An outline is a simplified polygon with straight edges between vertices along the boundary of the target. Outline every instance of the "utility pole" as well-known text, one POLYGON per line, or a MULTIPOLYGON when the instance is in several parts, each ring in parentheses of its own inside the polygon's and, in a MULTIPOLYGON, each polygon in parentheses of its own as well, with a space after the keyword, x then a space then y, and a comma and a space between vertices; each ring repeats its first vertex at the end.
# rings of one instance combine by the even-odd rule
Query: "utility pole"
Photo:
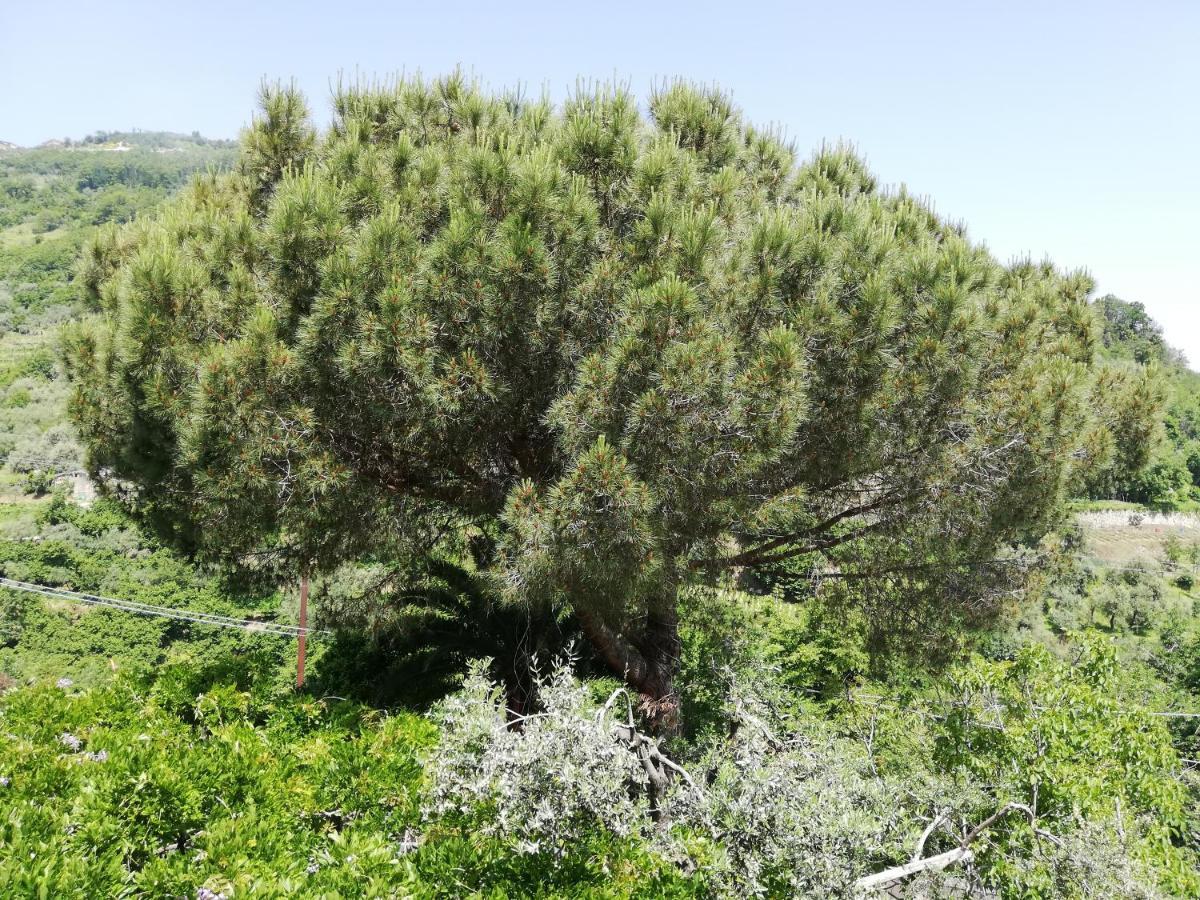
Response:
POLYGON ((304 682, 307 628, 307 607, 309 587, 309 581, 307 569, 302 572, 300 584, 299 627, 297 659, 297 670, 296 685, 298 690, 303 688, 304 682))

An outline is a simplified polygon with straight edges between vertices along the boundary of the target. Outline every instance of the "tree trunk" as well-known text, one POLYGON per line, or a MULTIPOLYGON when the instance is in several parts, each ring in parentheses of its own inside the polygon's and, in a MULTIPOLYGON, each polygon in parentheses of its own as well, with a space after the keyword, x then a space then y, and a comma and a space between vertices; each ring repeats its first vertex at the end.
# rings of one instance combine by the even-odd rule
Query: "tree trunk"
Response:
POLYGON ((575 612, 584 633, 611 670, 637 692, 640 698, 640 708, 649 731, 659 737, 676 735, 681 727, 679 698, 675 690, 675 676, 678 669, 681 646, 677 612, 671 602, 652 610, 634 633, 629 634, 610 628, 595 611, 577 608, 575 612))
POLYGON ((506 716, 512 729, 520 730, 525 717, 530 708, 530 700, 534 692, 531 680, 527 677, 522 678, 520 673, 514 671, 505 674, 503 681, 505 696, 505 706, 506 716))
POLYGON ((536 668, 539 661, 544 664, 551 654, 548 638, 549 623, 547 616, 536 611, 526 611, 524 622, 518 627, 521 633, 512 635, 510 652, 496 661, 501 664, 499 673, 504 685, 507 715, 511 724, 516 730, 520 730, 525 716, 537 705, 537 691, 536 668))
POLYGON ((639 688, 642 698, 642 707, 652 732, 659 736, 673 736, 681 730, 682 723, 679 697, 675 689, 675 679, 678 669, 681 651, 677 610, 671 605, 649 615, 643 635, 638 645, 650 668, 650 676, 639 688))

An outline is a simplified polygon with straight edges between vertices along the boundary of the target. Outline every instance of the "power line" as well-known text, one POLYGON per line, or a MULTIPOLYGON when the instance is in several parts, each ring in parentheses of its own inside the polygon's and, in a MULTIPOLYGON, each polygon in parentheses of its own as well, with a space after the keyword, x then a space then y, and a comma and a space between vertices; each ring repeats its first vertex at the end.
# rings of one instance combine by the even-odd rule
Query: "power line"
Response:
POLYGON ((317 637, 331 634, 328 630, 307 628, 260 620, 242 619, 219 614, 167 607, 73 591, 0 577, 0 587, 37 594, 48 597, 87 605, 104 607, 146 616, 159 617, 229 628, 234 628, 255 633, 264 633, 293 638, 310 635, 317 637))

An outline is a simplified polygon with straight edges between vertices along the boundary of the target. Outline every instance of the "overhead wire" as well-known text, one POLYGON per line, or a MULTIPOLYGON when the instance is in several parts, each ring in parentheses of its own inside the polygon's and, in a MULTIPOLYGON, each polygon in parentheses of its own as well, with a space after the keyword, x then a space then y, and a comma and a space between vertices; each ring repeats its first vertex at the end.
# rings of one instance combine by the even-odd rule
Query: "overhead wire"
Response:
POLYGON ((213 613, 143 603, 25 582, 0 576, 0 587, 36 594, 51 598, 93 606, 104 607, 145 616, 158 617, 228 628, 234 628, 255 633, 264 633, 293 638, 297 638, 302 635, 316 637, 326 636, 332 633, 323 629, 306 628, 274 622, 252 619, 244 619, 213 613))

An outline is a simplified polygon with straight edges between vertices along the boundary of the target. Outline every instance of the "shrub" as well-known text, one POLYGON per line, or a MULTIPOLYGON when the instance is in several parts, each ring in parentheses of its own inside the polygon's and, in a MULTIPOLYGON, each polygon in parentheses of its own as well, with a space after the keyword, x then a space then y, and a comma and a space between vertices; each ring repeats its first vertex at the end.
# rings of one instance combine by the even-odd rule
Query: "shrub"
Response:
POLYGON ((990 884, 1007 896, 1096 896, 1083 888, 1106 879, 1110 885, 1123 885, 1131 868, 1172 895, 1195 896, 1200 889, 1194 853, 1175 844, 1188 829, 1187 790, 1176 776, 1178 760, 1165 725, 1117 694, 1118 657, 1112 644, 1091 638, 1076 646, 1074 663, 1056 661, 1044 647, 1026 647, 1012 663, 975 663, 958 670, 951 680, 956 699, 938 723, 936 759, 943 770, 989 786, 997 801, 1017 800, 1034 811, 1043 828, 1055 833, 1062 846, 1040 838, 1023 818, 1013 817, 999 826, 976 854, 990 884))
MULTIPOLYGON (((536 855, 556 865, 568 865, 593 849, 597 834, 636 840, 663 860, 693 872, 694 887, 721 896, 854 896, 854 881, 878 860, 894 857, 910 829, 890 787, 869 774, 865 756, 850 745, 790 732, 782 742, 770 735, 762 720, 770 715, 756 695, 739 696, 726 711, 728 720, 744 722, 730 737, 712 740, 708 751, 693 760, 694 778, 678 777, 660 806, 645 800, 650 785, 643 760, 626 739, 614 720, 633 714, 620 690, 602 705, 561 666, 544 679, 539 693, 545 706, 514 729, 503 711, 501 690, 476 670, 462 692, 446 700, 438 714, 443 740, 434 758, 425 816, 435 823, 450 823, 502 841, 514 854, 536 855), (651 813, 657 808, 664 817, 656 828, 651 813)), ((805 727, 821 732, 813 719, 805 727)))
POLYGON ((565 856, 576 842, 598 827, 622 838, 644 832, 649 822, 646 799, 646 774, 635 751, 616 740, 609 720, 595 710, 591 695, 561 666, 542 681, 539 693, 542 710, 527 717, 518 729, 512 728, 503 706, 503 692, 476 669, 467 679, 462 691, 443 702, 437 716, 444 738, 433 761, 426 813, 430 817, 472 826, 484 835, 510 838, 519 852, 565 856))
POLYGON ((0 845, 0 885, 5 896, 198 896, 198 889, 275 896, 394 894, 402 851, 397 837, 417 823, 422 754, 430 743, 432 727, 416 716, 400 715, 380 719, 361 707, 297 697, 277 697, 262 728, 247 723, 245 695, 210 671, 193 683, 205 693, 190 693, 179 686, 190 679, 171 677, 171 686, 125 677, 102 689, 78 692, 67 682, 17 690, 0 699, 0 845), (182 717, 157 702, 170 694, 186 712, 182 717))
POLYGON ((705 867, 719 895, 733 897, 752 896, 856 897, 855 880, 902 851, 901 840, 908 832, 905 804, 898 803, 890 785, 871 774, 862 748, 825 738, 818 723, 806 720, 803 731, 790 730, 777 737, 763 721, 771 716, 767 706, 751 693, 735 699, 729 715, 742 723, 727 740, 716 742, 694 768, 704 786, 702 795, 680 783, 675 796, 680 823, 709 839, 718 849, 705 867))

